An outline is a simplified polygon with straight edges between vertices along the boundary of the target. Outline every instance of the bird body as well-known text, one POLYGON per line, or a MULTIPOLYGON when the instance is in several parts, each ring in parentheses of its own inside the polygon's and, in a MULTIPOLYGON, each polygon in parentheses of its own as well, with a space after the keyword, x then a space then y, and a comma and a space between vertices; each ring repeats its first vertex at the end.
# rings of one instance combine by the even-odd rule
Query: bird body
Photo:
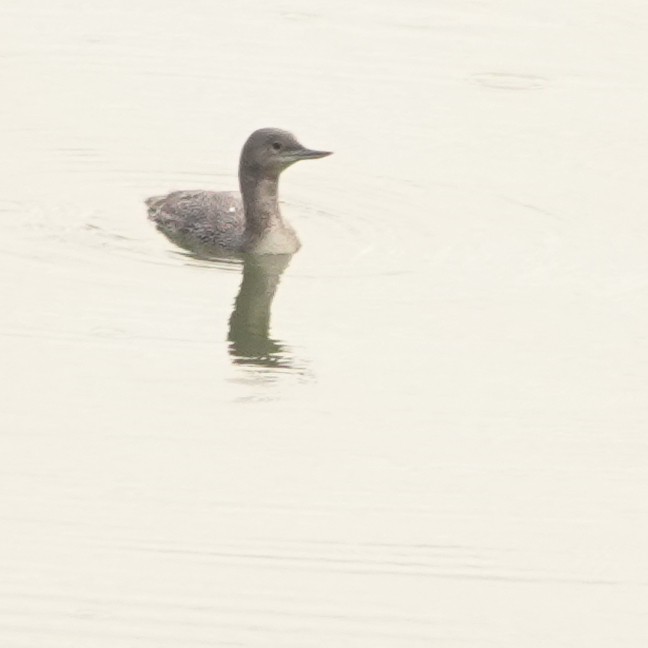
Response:
POLYGON ((149 219, 172 241, 182 247, 194 250, 233 253, 272 254, 292 254, 299 249, 300 243, 295 231, 282 217, 278 202, 278 179, 282 171, 295 162, 304 159, 317 159, 331 153, 306 149, 290 133, 277 129, 266 128, 255 131, 247 140, 242 150, 239 167, 239 183, 241 191, 175 191, 167 195, 152 197, 146 200, 149 219))

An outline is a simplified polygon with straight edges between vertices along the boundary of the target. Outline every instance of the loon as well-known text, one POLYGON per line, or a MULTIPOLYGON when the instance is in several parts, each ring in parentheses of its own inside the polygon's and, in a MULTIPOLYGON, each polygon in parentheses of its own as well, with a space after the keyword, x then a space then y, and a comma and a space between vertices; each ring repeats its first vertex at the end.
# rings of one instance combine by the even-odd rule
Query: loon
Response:
POLYGON ((278 182, 280 173, 297 161, 322 158, 332 153, 305 148, 290 132, 274 128, 262 128, 252 133, 243 146, 239 166, 239 179, 240 191, 175 191, 167 195, 151 197, 145 201, 148 207, 148 217, 167 238, 184 248, 234 253, 269 254, 292 254, 300 248, 300 242, 294 230, 281 216, 278 201, 278 182))

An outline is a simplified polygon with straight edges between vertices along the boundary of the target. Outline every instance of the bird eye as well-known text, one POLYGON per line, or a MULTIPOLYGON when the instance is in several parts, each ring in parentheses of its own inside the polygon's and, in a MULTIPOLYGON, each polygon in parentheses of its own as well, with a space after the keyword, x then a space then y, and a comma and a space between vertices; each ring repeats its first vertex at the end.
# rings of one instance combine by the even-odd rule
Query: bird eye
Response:
POLYGON ((279 142, 275 142, 272 144, 272 148, 276 151, 277 151, 281 150, 282 146, 283 145, 279 142))

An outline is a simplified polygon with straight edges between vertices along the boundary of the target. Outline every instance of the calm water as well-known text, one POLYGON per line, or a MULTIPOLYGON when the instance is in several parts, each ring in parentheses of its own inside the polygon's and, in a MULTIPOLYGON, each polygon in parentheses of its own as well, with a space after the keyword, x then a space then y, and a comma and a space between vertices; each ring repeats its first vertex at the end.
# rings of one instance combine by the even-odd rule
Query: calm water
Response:
POLYGON ((224 646, 300 648, 363 647, 643 647, 648 645, 648 398, 648 201, 646 190, 648 7, 639 1, 572 0, 567 7, 538 0, 435 0, 222 2, 157 0, 89 4, 76 0, 32 0, 0 4, 1 162, 0 317, 0 644, 9 648, 136 648, 224 646), (337 152, 331 159, 295 165, 282 178, 283 209, 305 245, 289 263, 210 262, 181 253, 147 223, 142 198, 175 188, 235 189, 239 148, 252 129, 274 125, 294 131, 305 145, 337 152))

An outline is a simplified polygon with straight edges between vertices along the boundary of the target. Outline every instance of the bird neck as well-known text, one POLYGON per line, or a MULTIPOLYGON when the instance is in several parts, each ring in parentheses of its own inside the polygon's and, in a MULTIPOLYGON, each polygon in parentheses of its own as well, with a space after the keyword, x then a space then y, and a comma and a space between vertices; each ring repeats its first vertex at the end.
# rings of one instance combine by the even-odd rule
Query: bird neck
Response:
POLYGON ((278 205, 278 175, 260 172, 252 168, 247 168, 242 165, 239 172, 239 178, 246 222, 245 227, 249 235, 259 236, 268 230, 283 223, 278 205))

